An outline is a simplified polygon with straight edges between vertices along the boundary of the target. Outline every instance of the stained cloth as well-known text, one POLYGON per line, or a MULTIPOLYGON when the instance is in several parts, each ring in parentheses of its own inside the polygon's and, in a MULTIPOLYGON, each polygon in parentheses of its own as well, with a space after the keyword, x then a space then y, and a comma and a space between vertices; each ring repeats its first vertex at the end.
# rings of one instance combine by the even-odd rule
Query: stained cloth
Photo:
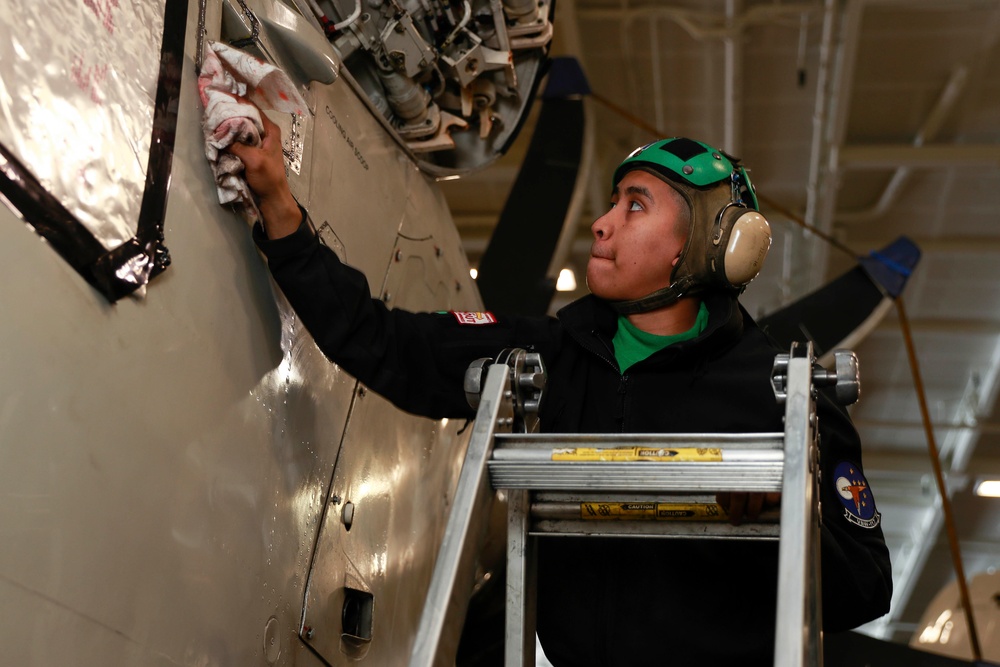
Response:
POLYGON ((248 223, 252 224, 260 220, 261 216, 252 193, 243 176, 244 166, 241 160, 224 149, 237 141, 256 146, 261 144, 263 131, 260 110, 272 109, 283 113, 304 114, 306 104, 295 85, 281 69, 225 44, 209 41, 206 45, 198 85, 203 108, 203 126, 206 156, 212 167, 220 203, 234 205, 248 223))

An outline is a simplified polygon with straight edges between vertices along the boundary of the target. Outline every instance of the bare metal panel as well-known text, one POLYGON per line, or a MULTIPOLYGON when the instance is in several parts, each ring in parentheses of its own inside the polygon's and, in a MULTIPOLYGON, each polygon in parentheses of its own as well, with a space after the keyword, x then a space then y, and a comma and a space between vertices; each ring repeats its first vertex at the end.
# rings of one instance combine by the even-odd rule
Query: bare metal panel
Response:
POLYGON ((85 2, 67 0, 39 3, 2 0, 0 7, 0 63, 0 142, 9 147, 55 197, 109 250, 134 237, 146 178, 163 25, 164 0, 109 0, 85 2))
MULTIPOLYGON (((418 583, 430 567, 460 447, 459 426, 401 415, 372 394, 357 398, 350 427, 346 427, 356 382, 323 357, 273 286, 245 227, 233 213, 219 206, 203 150, 194 69, 198 5, 191 2, 183 67, 183 85, 165 229, 175 263, 155 284, 156 298, 108 303, 8 209, 0 206, 0 496, 0 641, 5 665, 317 665, 321 662, 298 638, 312 553, 330 492, 354 498, 359 508, 351 543, 330 532, 329 548, 347 555, 378 594, 377 637, 397 638, 372 652, 369 664, 398 664, 391 652, 410 641, 410 610, 423 593, 418 583)), ((349 260, 367 271, 380 291, 401 229, 422 229, 424 241, 400 241, 405 257, 384 282, 409 307, 473 307, 478 303, 442 198, 347 87, 313 88, 318 113, 305 127, 303 166, 291 185, 320 221, 329 220, 349 260), (334 108, 341 130, 324 110, 334 108), (416 281, 413 266, 428 273, 416 281)), ((78 40, 51 39, 56 49, 78 40)))
POLYGON ((186 58, 178 147, 166 227, 173 236, 176 268, 157 285, 158 299, 108 305, 32 232, 2 208, 0 254, 3 264, 0 376, 0 567, 0 640, 7 660, 22 665, 293 664, 299 612, 311 548, 355 383, 320 356, 285 306, 276 304, 266 273, 243 227, 231 213, 217 205, 201 142, 191 48, 186 58), (273 640, 270 663, 264 650, 267 627, 273 640))
MULTIPOLYGON (((399 412, 376 394, 362 390, 356 397, 337 468, 309 582, 304 619, 304 637, 329 662, 364 659, 369 664, 403 664, 412 646, 435 559, 468 440, 463 420, 433 422, 399 412), (349 627, 344 617, 360 596, 371 596, 370 616, 361 628, 349 627)), ((382 294, 392 303, 403 303, 413 310, 472 307, 479 305, 471 290, 456 290, 454 253, 446 256, 434 235, 416 241, 401 236, 391 256, 382 294)), ((410 192, 419 199, 419 189, 410 192)))

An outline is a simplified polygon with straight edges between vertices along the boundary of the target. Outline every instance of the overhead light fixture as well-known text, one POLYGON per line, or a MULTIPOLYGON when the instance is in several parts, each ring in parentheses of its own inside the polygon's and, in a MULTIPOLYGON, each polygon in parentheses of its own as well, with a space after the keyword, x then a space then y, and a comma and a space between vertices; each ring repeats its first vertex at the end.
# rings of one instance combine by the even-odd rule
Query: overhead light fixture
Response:
POLYGON ((469 272, 471 277, 473 280, 477 279, 478 275, 478 271, 474 268, 470 268, 469 272))
POLYGON ((1000 498, 1000 480, 981 480, 977 486, 975 492, 978 496, 1000 498))
POLYGON ((570 292, 577 289, 577 283, 574 271, 569 268, 563 268, 559 274, 556 285, 556 290, 562 292, 570 292))

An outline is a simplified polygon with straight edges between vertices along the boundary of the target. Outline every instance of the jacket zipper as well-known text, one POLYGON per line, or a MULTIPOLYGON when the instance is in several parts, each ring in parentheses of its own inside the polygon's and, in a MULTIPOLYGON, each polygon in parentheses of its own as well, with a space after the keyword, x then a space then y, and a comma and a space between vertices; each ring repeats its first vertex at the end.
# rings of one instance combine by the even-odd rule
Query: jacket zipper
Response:
POLYGON ((626 415, 626 402, 628 390, 629 376, 626 372, 620 376, 620 382, 618 390, 619 403, 618 408, 618 418, 620 426, 620 432, 625 433, 626 415))
POLYGON ((603 347, 609 352, 611 356, 604 355, 599 349, 591 348, 592 352, 611 366, 619 375, 620 380, 618 390, 618 403, 616 413, 621 433, 625 433, 625 411, 628 388, 629 377, 628 373, 622 373, 616 361, 613 360, 613 352, 606 341, 602 339, 596 330, 590 331, 603 347))

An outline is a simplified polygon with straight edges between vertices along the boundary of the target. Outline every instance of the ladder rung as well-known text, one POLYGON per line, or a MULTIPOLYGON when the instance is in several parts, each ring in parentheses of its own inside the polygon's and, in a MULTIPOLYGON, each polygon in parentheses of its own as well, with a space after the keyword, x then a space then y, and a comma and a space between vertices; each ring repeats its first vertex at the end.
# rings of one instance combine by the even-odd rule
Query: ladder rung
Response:
MULTIPOLYGON (((554 521, 579 520, 595 525, 624 522, 649 522, 661 526, 682 525, 686 523, 698 523, 715 522, 724 524, 728 522, 728 516, 716 503, 697 503, 679 502, 673 498, 656 497, 658 498, 638 501, 597 500, 530 502, 530 515, 533 520, 550 520, 554 521), (600 511, 603 506, 611 509, 605 513, 600 511)), ((779 524, 780 512, 776 509, 769 509, 761 514, 756 523, 779 524)))
POLYGON ((615 494, 536 492, 530 504, 529 535, 634 536, 680 538, 775 539, 779 532, 780 513, 777 509, 767 510, 755 522, 745 522, 738 526, 731 525, 725 512, 715 501, 715 494, 675 494, 647 493, 615 494))
MULTIPOLYGON (((713 461, 709 463, 730 462, 782 462, 784 457, 783 451, 777 449, 761 448, 716 448, 721 461, 713 461)), ((508 447, 501 449, 495 449, 492 455, 492 461, 551 462, 555 460, 553 455, 560 450, 546 449, 521 449, 508 447)), ((704 448, 660 447, 662 448, 649 448, 650 451, 679 451, 704 448)), ((669 461, 619 461, 629 463, 640 463, 644 464, 661 462, 671 464, 690 462, 682 460, 673 462, 669 461)), ((604 453, 621 451, 615 448, 603 448, 595 450, 604 453)), ((614 461, 578 461, 581 462, 606 463, 614 461)), ((582 448, 565 448, 575 450, 582 448)))
POLYGON ((491 460, 488 465, 493 487, 499 489, 584 490, 601 491, 628 491, 632 490, 693 492, 708 491, 781 491, 783 462, 779 461, 751 462, 572 462, 491 460))
POLYGON ((743 433, 723 434, 715 433, 691 434, 550 434, 497 433, 495 437, 495 451, 510 448, 552 449, 557 448, 629 447, 704 448, 708 447, 725 448, 748 448, 784 450, 784 432, 771 433, 743 433))
POLYGON ((779 539, 780 523, 748 523, 738 526, 723 522, 694 522, 673 524, 665 527, 659 522, 640 521, 604 522, 560 520, 549 520, 544 519, 531 522, 528 533, 532 535, 557 535, 564 536, 669 538, 673 539, 694 538, 700 539, 707 538, 753 540, 775 540, 779 539))

